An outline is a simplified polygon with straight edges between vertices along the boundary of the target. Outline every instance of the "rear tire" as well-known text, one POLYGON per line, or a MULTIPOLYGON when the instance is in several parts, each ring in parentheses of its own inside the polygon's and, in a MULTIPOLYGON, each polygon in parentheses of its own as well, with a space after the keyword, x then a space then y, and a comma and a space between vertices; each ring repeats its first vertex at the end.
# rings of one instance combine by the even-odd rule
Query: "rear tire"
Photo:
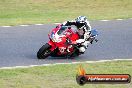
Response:
POLYGON ((51 46, 47 43, 41 47, 37 53, 37 58, 40 59, 44 59, 48 57, 51 53, 51 51, 49 50, 51 46))
POLYGON ((74 49, 76 50, 71 54, 71 57, 76 57, 80 55, 79 50, 76 46, 74 49))

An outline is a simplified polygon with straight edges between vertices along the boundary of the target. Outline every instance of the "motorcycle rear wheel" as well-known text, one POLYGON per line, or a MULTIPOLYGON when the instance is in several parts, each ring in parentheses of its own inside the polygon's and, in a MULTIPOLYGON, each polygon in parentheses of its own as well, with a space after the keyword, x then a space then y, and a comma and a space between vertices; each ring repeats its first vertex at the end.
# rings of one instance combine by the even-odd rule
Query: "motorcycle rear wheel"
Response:
POLYGON ((37 53, 37 58, 40 59, 44 59, 48 57, 51 53, 51 51, 49 50, 51 46, 47 43, 41 47, 37 53))

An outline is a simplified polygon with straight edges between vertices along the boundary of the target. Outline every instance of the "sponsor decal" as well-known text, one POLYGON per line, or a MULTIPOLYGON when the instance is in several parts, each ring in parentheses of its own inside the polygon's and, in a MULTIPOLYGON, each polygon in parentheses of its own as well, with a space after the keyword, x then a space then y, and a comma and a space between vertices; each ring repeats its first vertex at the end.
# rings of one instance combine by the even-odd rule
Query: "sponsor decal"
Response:
POLYGON ((83 69, 81 65, 80 66, 78 72, 78 74, 76 76, 76 80, 79 85, 83 85, 87 83, 88 84, 92 83, 93 85, 93 83, 96 84, 96 83, 100 84, 104 83, 107 84, 105 83, 112 84, 110 83, 114 84, 117 83, 115 84, 120 83, 130 83, 131 81, 131 76, 128 74, 86 74, 85 70, 83 69))

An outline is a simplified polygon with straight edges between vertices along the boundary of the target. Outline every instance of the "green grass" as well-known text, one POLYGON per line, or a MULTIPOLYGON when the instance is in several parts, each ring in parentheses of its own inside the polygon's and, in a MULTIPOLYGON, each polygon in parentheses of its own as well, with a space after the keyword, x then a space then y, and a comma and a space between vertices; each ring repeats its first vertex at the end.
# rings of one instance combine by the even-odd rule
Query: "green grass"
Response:
MULTIPOLYGON (((68 64, 70 65, 62 65, 46 66, 34 67, 30 68, 4 69, 0 69, 0 87, 3 88, 130 88, 132 87, 132 83, 126 84, 86 84, 83 86, 78 85, 76 82, 76 76, 78 68, 80 64, 76 64, 72 65, 68 64)), ((132 61, 117 61, 113 62, 109 62, 93 63, 83 63, 82 65, 84 69, 85 69, 87 74, 124 74, 130 74, 132 77, 132 61)))
POLYGON ((131 18, 132 16, 132 0, 0 0, 0 25, 11 25, 28 24, 43 23, 47 23, 62 22, 66 20, 71 20, 75 18, 80 15, 84 15, 88 16, 90 20, 110 19, 123 18, 131 18))

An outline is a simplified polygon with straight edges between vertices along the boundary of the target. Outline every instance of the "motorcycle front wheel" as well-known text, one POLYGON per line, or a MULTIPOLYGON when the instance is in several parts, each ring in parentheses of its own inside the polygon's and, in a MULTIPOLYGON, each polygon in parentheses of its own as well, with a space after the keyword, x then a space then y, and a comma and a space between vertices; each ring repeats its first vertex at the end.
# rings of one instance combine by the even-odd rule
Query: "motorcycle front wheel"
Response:
POLYGON ((51 53, 51 51, 49 50, 51 46, 47 43, 41 47, 37 53, 37 58, 40 59, 44 59, 48 57, 51 53))

